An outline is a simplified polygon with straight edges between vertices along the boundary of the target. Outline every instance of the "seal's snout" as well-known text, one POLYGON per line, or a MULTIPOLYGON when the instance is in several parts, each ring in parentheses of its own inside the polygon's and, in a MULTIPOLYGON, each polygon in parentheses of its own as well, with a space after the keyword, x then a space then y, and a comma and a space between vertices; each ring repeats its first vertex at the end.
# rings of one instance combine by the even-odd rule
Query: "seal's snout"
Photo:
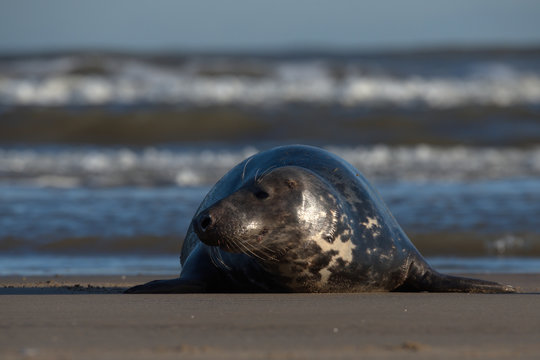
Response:
POLYGON ((218 244, 217 240, 212 235, 212 228, 214 224, 214 219, 208 211, 202 211, 198 216, 193 219, 193 227, 197 235, 201 241, 207 245, 214 246, 218 244))
POLYGON ((202 232, 206 231, 206 230, 212 223, 212 217, 207 213, 203 213, 202 216, 199 217, 198 221, 199 227, 202 232))

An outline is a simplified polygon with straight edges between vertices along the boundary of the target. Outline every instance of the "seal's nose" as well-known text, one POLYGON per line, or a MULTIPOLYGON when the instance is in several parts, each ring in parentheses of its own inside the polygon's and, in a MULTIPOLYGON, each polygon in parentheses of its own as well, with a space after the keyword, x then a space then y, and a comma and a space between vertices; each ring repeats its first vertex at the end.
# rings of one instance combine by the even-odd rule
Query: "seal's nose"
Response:
POLYGON ((215 238, 215 234, 213 234, 212 227, 214 221, 211 214, 207 211, 203 211, 197 216, 193 220, 193 227, 195 232, 201 241, 207 245, 214 246, 218 244, 215 238))
POLYGON ((212 218, 209 213, 203 213, 199 215, 198 220, 198 226, 201 232, 202 232, 206 231, 208 227, 212 224, 212 218))

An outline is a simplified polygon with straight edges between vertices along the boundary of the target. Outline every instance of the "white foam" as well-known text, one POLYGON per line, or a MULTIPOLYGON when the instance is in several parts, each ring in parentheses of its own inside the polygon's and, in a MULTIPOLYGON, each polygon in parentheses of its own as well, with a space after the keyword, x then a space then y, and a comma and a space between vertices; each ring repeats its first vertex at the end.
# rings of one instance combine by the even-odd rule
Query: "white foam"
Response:
MULTIPOLYGON (((154 186, 162 184, 185 186, 212 185, 231 168, 257 151, 252 146, 236 150, 226 149, 197 151, 193 150, 146 148, 142 150, 102 148, 87 149, 75 148, 64 148, 59 150, 29 149, 0 149, 0 183, 30 183, 40 186, 70 187, 83 186, 124 186, 135 185, 154 186)), ((369 147, 330 147, 329 150, 344 158, 371 180, 391 180, 426 181, 434 180, 453 181, 473 181, 540 176, 540 147, 528 149, 507 148, 439 147, 424 145, 395 147, 380 145, 369 147)))
POLYGON ((266 65, 259 76, 246 76, 237 65, 235 71, 209 75, 201 70, 206 64, 193 61, 184 66, 166 67, 130 59, 120 60, 102 59, 103 73, 85 74, 71 73, 80 59, 59 59, 34 61, 34 67, 42 70, 32 70, 31 63, 5 70, 0 80, 0 105, 55 105, 59 106, 78 105, 135 104, 143 103, 211 105, 279 105, 293 103, 335 104, 348 106, 371 105, 391 105, 404 106, 420 103, 436 108, 444 108, 474 104, 504 106, 540 103, 540 74, 515 68, 507 64, 484 63, 459 76, 443 75, 433 76, 406 74, 399 77, 382 72, 368 73, 342 65, 343 74, 339 77, 333 76, 331 64, 321 61, 278 62, 266 65))
POLYGON ((424 145, 391 147, 384 145, 370 147, 333 147, 329 149, 342 157, 370 177, 388 179, 395 178, 403 180, 425 181, 432 180, 447 180, 452 181, 515 178, 540 175, 540 147, 529 149, 505 148, 480 148, 463 146, 443 147, 424 145))

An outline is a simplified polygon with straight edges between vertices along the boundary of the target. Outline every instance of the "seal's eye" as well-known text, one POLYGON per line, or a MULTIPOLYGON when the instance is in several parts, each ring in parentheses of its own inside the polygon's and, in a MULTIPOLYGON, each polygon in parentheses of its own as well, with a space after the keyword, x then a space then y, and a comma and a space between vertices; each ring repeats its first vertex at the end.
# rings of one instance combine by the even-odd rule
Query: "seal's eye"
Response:
POLYGON ((266 192, 262 190, 260 190, 254 193, 255 197, 258 197, 256 198, 263 200, 261 199, 265 199, 269 197, 269 194, 266 192))

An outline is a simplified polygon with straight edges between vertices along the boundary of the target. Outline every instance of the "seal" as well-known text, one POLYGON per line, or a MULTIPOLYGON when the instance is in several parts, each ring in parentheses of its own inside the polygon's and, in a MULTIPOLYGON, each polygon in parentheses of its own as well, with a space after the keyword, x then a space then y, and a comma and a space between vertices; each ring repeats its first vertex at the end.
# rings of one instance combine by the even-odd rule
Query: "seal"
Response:
POLYGON ((125 293, 256 292, 338 292, 405 291, 508 293, 515 292, 513 287, 497 283, 442 274, 433 269, 421 255, 398 224, 376 191, 359 171, 342 159, 322 149, 300 145, 279 147, 259 153, 243 161, 227 173, 209 192, 194 215, 183 244, 180 258, 182 269, 179 279, 157 280, 128 289, 125 293))

